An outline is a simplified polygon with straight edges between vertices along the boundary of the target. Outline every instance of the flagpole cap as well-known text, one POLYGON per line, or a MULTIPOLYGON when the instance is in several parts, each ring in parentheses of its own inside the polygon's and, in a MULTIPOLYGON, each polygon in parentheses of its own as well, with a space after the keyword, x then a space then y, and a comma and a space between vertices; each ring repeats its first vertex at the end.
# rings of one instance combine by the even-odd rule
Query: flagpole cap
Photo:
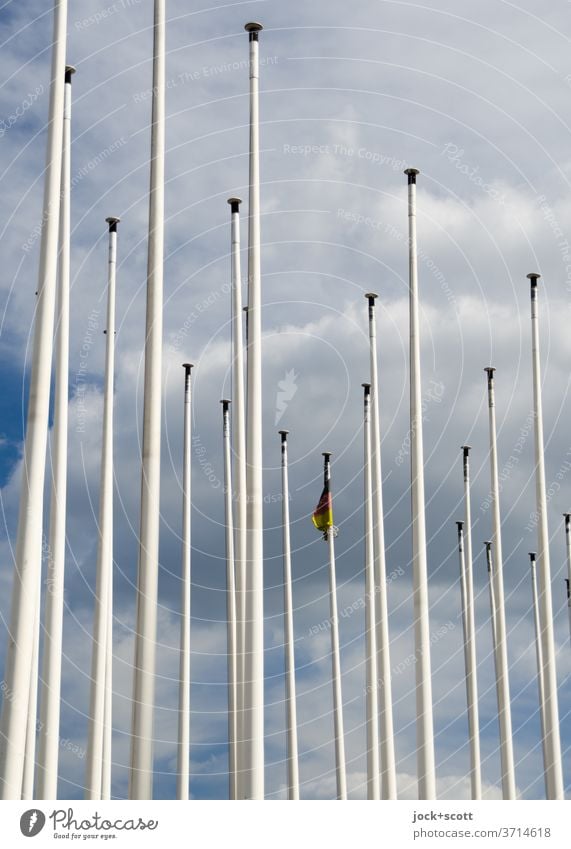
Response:
POLYGON ((565 512, 564 511, 563 516, 568 523, 571 518, 571 513, 569 512, 565 512))
POLYGON ((463 530, 464 522, 462 521, 456 521, 456 524, 459 532, 463 530))
POLYGON ((364 296, 368 301, 368 303, 370 307, 374 306, 374 301, 378 298, 378 294, 372 292, 368 292, 364 296))
POLYGON ((109 226, 109 233, 117 232, 117 225, 121 220, 119 217, 111 216, 104 219, 109 226))
POLYGON ((532 282, 532 285, 536 284, 537 280, 541 278, 541 275, 538 273, 529 273, 525 276, 532 282))
POLYGON ((536 559, 536 552, 531 551, 531 552, 528 553, 530 558, 530 560, 535 561, 536 559))
POLYGON ((483 545, 485 546, 488 551, 489 551, 492 545, 492 542, 490 541, 484 541, 483 545))
POLYGON ((250 41, 257 41, 259 36, 259 32, 263 30, 263 25, 258 22, 249 22, 244 27, 245 31, 249 33, 249 37, 250 41))
POLYGON ((219 402, 223 405, 223 412, 227 412, 231 403, 232 402, 228 399, 223 399, 219 402))
POLYGON ((323 452, 322 453, 323 458, 324 457, 326 461, 328 461, 332 455, 333 452, 325 451, 323 452))
POLYGON ((231 213, 235 213, 239 212, 239 207, 242 202, 242 199, 238 197, 231 197, 226 201, 231 207, 231 213))
POLYGON ((416 184, 416 177, 421 172, 417 169, 412 167, 404 170, 404 172, 408 177, 408 185, 416 184))
POLYGON ((70 65, 66 65, 65 70, 65 74, 64 78, 66 84, 71 84, 71 79, 72 75, 76 73, 76 69, 74 66, 70 65))
POLYGON ((463 453, 464 458, 468 458, 471 450, 472 446, 468 445, 463 445, 459 447, 461 448, 461 450, 463 453))
POLYGON ((185 370, 186 374, 190 374, 191 369, 194 367, 194 364, 190 363, 183 363, 182 366, 185 370))

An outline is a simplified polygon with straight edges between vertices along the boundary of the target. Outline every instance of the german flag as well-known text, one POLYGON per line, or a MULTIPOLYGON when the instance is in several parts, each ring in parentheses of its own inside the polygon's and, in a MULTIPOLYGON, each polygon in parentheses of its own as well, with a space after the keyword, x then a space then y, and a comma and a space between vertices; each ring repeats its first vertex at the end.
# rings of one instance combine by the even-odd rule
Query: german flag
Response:
POLYGON ((324 488, 317 506, 312 516, 312 520, 315 527, 321 532, 326 533, 329 528, 333 526, 332 494, 331 496, 329 477, 325 481, 324 488))

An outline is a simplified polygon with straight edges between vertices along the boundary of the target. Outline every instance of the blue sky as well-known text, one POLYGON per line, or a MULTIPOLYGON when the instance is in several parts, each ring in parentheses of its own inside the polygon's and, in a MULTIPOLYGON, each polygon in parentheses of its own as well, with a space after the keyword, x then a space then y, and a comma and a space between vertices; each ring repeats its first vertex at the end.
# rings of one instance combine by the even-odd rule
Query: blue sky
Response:
MULTIPOLYGON (((567 5, 491 0, 459 6, 450 0, 417 3, 359 0, 350 7, 336 0, 199 4, 170 0, 168 10, 164 399, 155 794, 167 798, 174 794, 177 653, 179 626, 183 360, 195 362, 193 432, 215 472, 209 481, 195 452, 193 463, 193 529, 192 794, 205 799, 227 794, 223 518, 220 398, 229 395, 229 197, 248 194, 247 20, 261 20, 261 137, 263 272, 267 795, 284 797, 285 762, 279 443, 275 423, 279 383, 294 368, 297 390, 278 426, 289 428, 302 797, 327 799, 334 795, 329 636, 311 630, 328 617, 326 551, 308 519, 321 490, 321 450, 332 449, 340 602, 340 622, 350 796, 365 795, 363 595, 361 382, 368 377, 365 291, 378 291, 383 460, 390 612, 399 788, 402 797, 415 798, 414 673, 409 530, 407 353, 406 165, 419 167, 418 197, 428 546, 438 789, 443 798, 467 798, 468 753, 455 520, 462 517, 461 443, 472 443, 474 542, 484 781, 489 798, 499 797, 499 758, 485 566, 480 543, 490 535, 485 366, 495 364, 501 471, 525 432, 518 463, 505 470, 502 492, 506 595, 518 788, 525 798, 543 797, 527 551, 535 547, 533 465, 528 272, 539 270, 547 478, 553 489, 549 502, 555 622, 566 785, 570 788, 571 657, 563 581, 566 571, 561 513, 571 507, 569 382, 571 263, 566 257, 571 166, 567 119, 571 70, 567 5)), ((126 796, 138 527, 151 67, 152 2, 90 0, 70 6, 68 57, 78 70, 73 82, 73 213, 70 375, 69 490, 62 735, 85 750, 95 570, 106 290, 106 215, 119 215, 116 402, 114 796, 126 796), (87 391, 81 405, 76 392, 80 352, 89 334, 87 391)), ((2 514, 0 549, 0 665, 3 661, 10 594, 30 337, 35 300, 48 98, 51 16, 42 3, 29 1, 3 6, 0 63, 2 170, 0 314, 0 474, 2 514), (33 94, 32 104, 14 124, 9 117, 33 94)), ((60 797, 81 798, 86 759, 62 747, 60 797)))

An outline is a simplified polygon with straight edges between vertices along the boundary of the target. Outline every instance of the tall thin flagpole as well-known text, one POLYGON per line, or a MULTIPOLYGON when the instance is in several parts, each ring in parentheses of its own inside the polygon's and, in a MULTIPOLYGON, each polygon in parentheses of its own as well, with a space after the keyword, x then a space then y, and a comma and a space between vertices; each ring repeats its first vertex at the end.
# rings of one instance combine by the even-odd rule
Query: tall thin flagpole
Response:
POLYGON ((282 514, 284 581, 284 615, 286 706, 287 762, 288 792, 288 800, 299 800, 299 773, 296 698, 293 610, 289 499, 287 430, 280 430, 281 444, 282 492, 282 514))
MULTIPOLYGON (((236 517, 235 521, 236 551, 236 596, 237 688, 236 699, 237 723, 236 756, 236 782, 239 786, 241 778, 240 765, 242 760, 240 744, 242 738, 243 712, 244 653, 243 649, 245 628, 246 542, 247 512, 245 401, 243 317, 241 263, 240 224, 240 198, 232 197, 228 199, 231 210, 231 269, 232 303, 233 367, 233 414, 232 418, 233 432, 234 472, 236 483, 236 517)), ((237 799, 239 791, 236 787, 237 799)))
POLYGON ((104 798, 103 792, 105 717, 108 683, 107 676, 111 646, 109 646, 109 620, 112 615, 109 605, 113 573, 113 416, 114 394, 115 330, 115 302, 117 247, 117 228, 120 218, 110 217, 106 219, 109 232, 108 263, 108 283, 105 378, 99 509, 99 539, 96 572, 96 584, 91 672, 91 686, 87 754, 86 799, 97 800, 104 798))
POLYGON ((48 425, 56 289, 61 171, 62 161, 65 62, 67 19, 67 0, 54 0, 54 22, 46 170, 45 175, 37 307, 35 321, 22 482, 20 498, 10 625, 4 675, 6 690, 11 698, 4 698, 0 728, 0 799, 20 799, 22 787, 34 638, 35 601, 41 576, 43 501, 48 425))
POLYGON ((375 307, 376 293, 367 293, 369 321, 371 388, 371 444, 373 507, 374 573, 376 601, 376 631, 377 675, 379 683, 380 741, 381 794, 383 799, 397 799, 392 696, 392 691, 387 593, 381 458, 380 412, 375 307))
POLYGON ((362 384, 364 391, 364 514, 365 548, 365 616, 366 680, 367 799, 372 800, 380 800, 378 698, 378 680, 375 617, 375 581, 374 562, 372 474, 371 463, 370 383, 362 384))
POLYGON ((469 721, 471 728, 472 754, 472 789, 473 799, 480 799, 482 791, 481 784, 481 762, 478 701, 477 666, 477 653, 473 575, 473 561, 471 525, 470 469, 469 454, 472 447, 465 445, 461 447, 463 458, 464 497, 465 509, 464 540, 465 546, 464 561, 465 565, 468 644, 468 656, 470 668, 467 680, 467 684, 470 688, 471 717, 469 721))
POLYGON ((229 780, 229 798, 233 800, 237 799, 236 776, 237 712, 237 635, 234 534, 233 519, 233 502, 231 451, 231 435, 229 415, 230 400, 222 400, 223 410, 223 435, 225 514, 226 558, 227 567, 226 572, 227 646, 228 686, 228 752, 229 780))
MULTIPOLYGON (((342 690, 340 656, 339 631, 334 541, 336 533, 336 528, 329 527, 326 532, 329 556, 329 590, 331 634, 332 672, 334 727, 337 800, 347 800, 347 789, 342 690)), ((331 479, 330 464, 331 452, 323 452, 324 462, 324 486, 331 479)))
POLYGON ((177 764, 177 800, 189 800, 190 761, 189 755, 190 745, 190 703, 191 617, 191 421, 191 377, 192 363, 183 363, 184 375, 183 460, 182 529, 181 622, 179 668, 179 700, 178 723, 177 764))
POLYGON ((498 707, 500 734, 500 750, 503 798, 511 800, 516 799, 516 794, 509 681, 505 611, 499 489, 494 381, 495 368, 487 367, 489 423, 490 451, 491 493, 493 507, 492 520, 492 541, 494 567, 493 573, 496 629, 497 633, 496 646, 496 668, 498 692, 498 707))
POLYGON ((536 509, 538 517, 538 596, 541 633, 545 702, 545 745, 547 792, 547 799, 564 800, 564 795, 557 690, 557 677, 553 621, 553 614, 547 509, 547 496, 546 492, 540 355, 537 287, 540 274, 531 273, 526 276, 530 280, 533 382, 536 477, 536 509))
MULTIPOLYGON (((501 658, 499 652, 499 640, 497 616, 497 603, 494 586, 495 580, 493 564, 492 543, 491 541, 484 542, 487 566, 490 604, 490 619, 491 625, 495 675, 498 712, 498 717, 500 724, 500 747, 501 745, 501 712, 502 696, 500 686, 500 674, 501 658)), ((503 797, 506 798, 504 789, 503 797)))
POLYGON ((258 23, 249 23, 244 27, 249 34, 250 56, 249 66, 250 88, 250 155, 248 241, 248 315, 247 384, 247 564, 244 690, 244 761, 243 765, 244 781, 240 791, 244 798, 261 800, 264 796, 264 656, 263 633, 263 586, 262 401, 261 277, 260 256, 259 99, 259 63, 258 40, 262 25, 258 23))
POLYGON ((154 0, 153 85, 147 286, 141 497, 133 698, 132 728, 129 799, 151 799, 153 786, 153 733, 158 585, 160 471, 163 296, 165 108, 165 0, 154 0))
POLYGON ((471 766, 470 770, 471 788, 471 799, 476 800, 481 799, 481 776, 478 701, 476 674, 476 657, 474 635, 470 629, 470 623, 468 585, 468 573, 464 548, 464 522, 457 522, 459 555, 463 630, 467 703, 471 766))
MULTIPOLYGON (((536 552, 529 552, 530 562, 533 611, 537 669, 538 691, 538 697, 540 717, 540 723, 543 755, 545 766, 546 761, 545 740, 546 742, 545 713, 545 691, 543 661, 543 653, 541 639, 541 629, 539 615, 539 609, 538 594, 536 572, 536 552)), ((544 769, 544 775, 546 795, 548 791, 547 782, 547 775, 544 769)))
POLYGON ((38 586, 34 622, 34 643, 32 661, 32 671, 30 679, 30 684, 24 766, 21 799, 30 800, 34 798, 34 778, 36 766, 36 745, 38 729, 37 707, 38 701, 39 648, 40 636, 40 608, 41 586, 38 586))
POLYGON ((566 580, 566 586, 567 602, 569 622, 570 640, 571 638, 571 513, 564 513, 567 558, 568 576, 566 580))
POLYGON ((71 128, 71 83, 75 68, 66 65, 65 74, 61 188, 60 203, 60 261, 58 285, 58 314, 56 344, 56 378, 53 435, 53 473, 50 512, 49 549, 47 580, 45 633, 40 701, 39 747, 36 774, 36 799, 57 799, 62 648, 66 530, 69 342, 70 252, 71 128))
POLYGON ((422 800, 436 799, 436 792, 431 671, 425 515, 423 440, 420 356, 420 342, 416 223, 416 181, 418 169, 409 168, 404 171, 408 178, 409 266, 410 310, 410 396, 411 478, 413 569, 413 591, 415 624, 417 740, 418 797, 422 800))

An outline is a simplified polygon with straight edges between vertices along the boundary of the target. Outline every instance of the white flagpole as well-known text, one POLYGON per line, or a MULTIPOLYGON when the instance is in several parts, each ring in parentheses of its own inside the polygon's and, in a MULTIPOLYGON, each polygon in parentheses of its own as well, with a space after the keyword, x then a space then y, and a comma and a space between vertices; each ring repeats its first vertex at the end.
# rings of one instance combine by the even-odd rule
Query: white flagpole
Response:
POLYGON ((107 651, 105 675, 105 698, 104 721, 101 798, 105 800, 111 800, 112 758, 112 718, 113 684, 113 583, 112 572, 110 577, 107 607, 108 613, 108 623, 106 643, 107 651))
POLYGON ((234 801, 237 797, 236 768, 237 721, 237 635, 234 538, 233 515, 233 502, 231 451, 231 433, 229 415, 230 400, 222 400, 223 410, 223 435, 225 515, 226 557, 227 566, 226 575, 227 641, 228 691, 228 746, 229 798, 234 801))
MULTIPOLYGON (((332 672, 334 726, 337 799, 342 800, 347 800, 347 787, 343 711, 338 613, 334 541, 337 529, 330 527, 326 532, 329 555, 329 587, 331 634, 332 672)), ((331 452, 323 452, 324 462, 324 486, 330 479, 330 462, 331 452)))
POLYGON ((67 0, 54 0, 54 22, 47 151, 41 237, 37 310, 35 321, 22 481, 21 487, 9 634, 4 673, 5 685, 10 698, 4 698, 0 728, 0 799, 20 799, 22 787, 34 638, 34 621, 36 597, 41 575, 43 501, 47 440, 55 306, 63 132, 64 87, 67 17, 67 0))
POLYGON ((26 736, 25 753, 21 799, 31 801, 34 797, 34 779, 36 764, 36 746, 38 727, 37 711, 38 693, 39 653, 40 629, 40 609, 41 589, 39 585, 37 595, 34 622, 34 643, 32 661, 32 671, 30 681, 30 688, 26 736))
MULTIPOLYGON (((539 606, 536 573, 536 552, 529 552, 530 560, 532 595, 535 637, 538 689, 538 697, 540 717, 540 723, 544 766, 545 768, 546 761, 545 740, 546 742, 545 713, 545 691, 543 661, 543 654, 541 640, 541 630, 539 616, 539 606)), ((544 778, 546 793, 546 798, 548 793, 547 780, 547 774, 544 767, 544 778)))
MULTIPOLYGON (((497 702, 498 708, 498 718, 500 725, 500 747, 501 745, 501 713, 502 697, 500 685, 500 674, 501 658, 499 652, 499 641, 497 617, 497 605, 494 588, 495 578, 492 557, 492 542, 486 541, 484 543, 486 554, 489 587, 490 607, 490 615, 495 674, 497 702)), ((506 800, 505 789, 502 797, 506 800)), ((503 772, 502 774, 502 784, 504 787, 503 772)))
POLYGON ((151 799, 153 787, 153 733, 157 619, 160 489, 161 407, 163 303, 164 213, 165 99, 165 0, 154 0, 153 89, 147 286, 141 497, 134 673, 129 799, 151 799))
POLYGON ((372 474, 371 465, 370 384, 364 382, 364 462, 365 588, 365 632, 366 654, 366 692, 367 766, 367 800, 380 800, 379 763, 378 702, 378 688, 377 655, 375 620, 375 583, 374 560, 372 474))
POLYGON ((464 539, 463 522, 457 522, 460 571, 462 614, 464 646, 466 686, 471 765, 470 773, 471 785, 471 799, 480 801, 482 793, 481 784, 480 745, 479 731, 478 698, 476 675, 476 655, 474 637, 470 625, 470 603, 468 589, 468 571, 464 549, 464 539))
POLYGON ((538 595, 540 619, 545 697, 545 743, 547 791, 547 799, 564 800, 564 795, 557 690, 557 675, 553 623, 553 614, 546 491, 541 380, 537 286, 540 275, 536 273, 531 273, 526 276, 530 280, 534 411, 536 475, 536 509, 538 516, 538 549, 537 554, 539 591, 538 595))
POLYGON ((247 562, 244 692, 244 763, 240 765, 245 775, 240 791, 244 798, 261 800, 264 796, 264 673, 263 596, 263 541, 262 376, 261 295, 260 238, 259 115, 259 62, 258 39, 262 26, 258 23, 249 23, 244 27, 249 34, 250 56, 249 68, 250 86, 250 153, 248 243, 248 323, 247 378, 247 562))
POLYGON ((383 505, 382 484, 379 391, 375 307, 376 293, 367 293, 365 296, 368 301, 371 382, 371 444, 373 507, 374 573, 376 601, 376 630, 377 676, 380 686, 380 741, 381 794, 383 799, 397 799, 392 696, 392 690, 389 635, 383 505))
POLYGON ((235 571, 236 595, 237 690, 236 695, 237 728, 235 773, 236 773, 236 798, 238 798, 241 778, 240 766, 243 759, 239 742, 243 739, 243 718, 244 656, 246 563, 247 556, 246 547, 247 505, 245 404, 243 320, 240 233, 240 198, 232 197, 227 200, 231 208, 231 270, 232 304, 233 366, 233 437, 234 465, 236 485, 236 519, 235 523, 236 543, 236 567, 235 571))
POLYGON ((42 680, 40 702, 39 746, 36 774, 36 799, 57 799, 62 648, 66 530, 68 410, 70 259, 71 128, 71 83, 75 68, 67 65, 65 69, 60 216, 60 249, 56 337, 56 375, 52 456, 53 470, 50 512, 49 545, 42 680))
POLYGON ((189 800, 190 758, 190 704, 191 618, 191 425, 191 371, 194 365, 184 362, 184 402, 183 477, 182 544, 182 562, 181 623, 179 669, 179 699, 178 722, 177 767, 177 800, 189 800))
POLYGON ((413 568, 413 588, 415 631, 417 734, 418 796, 420 800, 436 799, 436 792, 430 648, 429 613, 425 516, 422 403, 421 389, 419 307, 416 232, 416 178, 419 171, 413 167, 405 170, 408 178, 409 268, 410 312, 410 403, 411 471, 413 568))
POLYGON ((287 430, 280 430, 281 442, 282 496, 282 515, 284 578, 284 615, 286 710, 287 755, 288 800, 299 800, 299 773, 296 698, 293 609, 289 499, 287 430))
POLYGON ((493 569, 496 630, 497 634, 496 647, 496 668, 498 692, 498 706, 500 733, 500 749, 503 799, 516 800, 516 791, 512 733, 511 709, 505 611, 500 511, 494 383, 495 368, 487 367, 489 422, 490 450, 491 492, 493 506, 492 521, 493 526, 492 541, 495 568, 493 569))
POLYGON ((565 579, 566 583, 567 605, 568 609, 569 622, 570 640, 571 638, 571 513, 566 513, 564 514, 567 558, 568 574, 568 578, 565 579))
POLYGON ((94 613, 90 706, 88 730, 86 786, 86 799, 99 800, 103 798, 104 750, 107 692, 110 682, 107 678, 112 648, 109 644, 109 621, 113 613, 109 607, 111 586, 113 578, 113 419, 114 393, 115 327, 115 302, 117 247, 117 226, 120 218, 110 216, 106 221, 109 231, 108 264, 108 283, 105 378, 99 506, 99 539, 96 572, 96 587, 94 613))

